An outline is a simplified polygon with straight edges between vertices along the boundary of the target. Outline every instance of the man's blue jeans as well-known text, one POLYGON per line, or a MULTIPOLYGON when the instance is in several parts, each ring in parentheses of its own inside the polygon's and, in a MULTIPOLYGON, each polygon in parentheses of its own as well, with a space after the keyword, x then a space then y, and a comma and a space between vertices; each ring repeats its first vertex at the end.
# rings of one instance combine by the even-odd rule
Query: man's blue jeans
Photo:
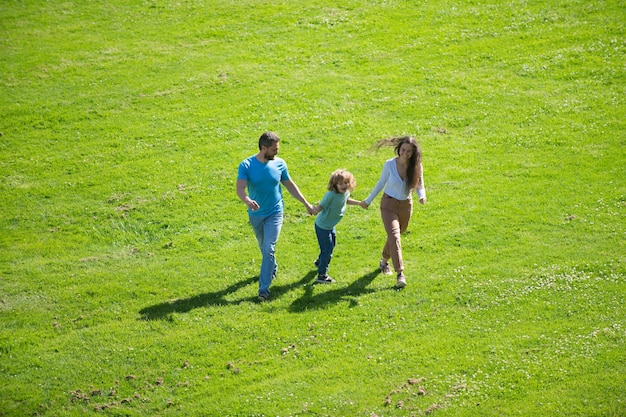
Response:
POLYGON ((328 269, 336 243, 336 229, 328 230, 320 228, 316 223, 315 229, 320 249, 320 254, 318 260, 318 274, 323 276, 327 274, 328 269))
POLYGON ((268 298, 270 292, 269 288, 276 273, 277 265, 275 255, 276 244, 279 237, 283 222, 283 213, 279 212, 265 217, 261 216, 249 215, 249 219, 255 233, 262 256, 262 260, 259 279, 259 289, 258 294, 268 298))

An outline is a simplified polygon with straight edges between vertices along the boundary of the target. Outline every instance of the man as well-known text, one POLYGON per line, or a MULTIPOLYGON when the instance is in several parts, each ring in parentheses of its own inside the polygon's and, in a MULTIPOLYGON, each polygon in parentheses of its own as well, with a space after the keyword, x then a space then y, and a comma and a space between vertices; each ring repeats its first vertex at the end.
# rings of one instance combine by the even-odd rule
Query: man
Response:
POLYGON ((260 271, 258 297, 259 301, 263 302, 267 300, 270 293, 269 288, 276 275, 277 265, 275 258, 275 248, 282 227, 284 206, 282 193, 280 185, 282 183, 292 196, 303 204, 309 214, 313 214, 313 207, 304 197, 295 183, 291 180, 285 161, 277 157, 280 138, 274 132, 264 132, 258 142, 259 152, 241 162, 238 168, 237 185, 237 196, 247 205, 249 218, 259 244, 262 255, 262 262, 260 271))

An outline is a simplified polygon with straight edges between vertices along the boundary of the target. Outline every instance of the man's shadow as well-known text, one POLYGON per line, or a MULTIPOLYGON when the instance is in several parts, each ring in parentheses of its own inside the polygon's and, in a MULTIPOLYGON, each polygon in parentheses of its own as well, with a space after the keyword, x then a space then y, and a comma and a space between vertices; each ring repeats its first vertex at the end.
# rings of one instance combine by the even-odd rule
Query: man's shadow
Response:
POLYGON ((168 319, 172 313, 185 313, 197 308, 212 306, 221 306, 240 303, 242 301, 230 301, 225 298, 226 295, 233 293, 246 286, 258 281, 258 277, 252 277, 236 283, 220 291, 200 294, 189 298, 175 300, 161 303, 141 309, 139 312, 143 320, 151 320, 168 319))
MULTIPOLYGON (((307 286, 305 289, 305 294, 291 304, 288 311, 295 312, 303 312, 308 310, 324 308, 329 304, 333 303, 337 303, 341 301, 348 301, 351 307, 358 306, 358 296, 369 293, 376 292, 376 289, 366 288, 381 272, 377 269, 369 273, 358 279, 348 286, 339 288, 313 295, 313 286, 307 286)), ((317 284, 320 285, 329 285, 327 284, 317 284)), ((314 276, 317 273, 313 272, 314 276)))
MULTIPOLYGON (((241 304, 243 302, 255 302, 258 297, 247 297, 234 300, 227 300, 226 296, 258 281, 258 275, 236 283, 222 290, 214 292, 200 294, 192 297, 165 302, 144 308, 139 311, 142 320, 171 320, 171 314, 176 313, 186 313, 194 309, 212 306, 220 306, 241 304)), ((316 275, 316 271, 312 271, 298 281, 288 284, 272 286, 271 291, 270 300, 278 298, 297 287, 305 285, 311 282, 316 275)))

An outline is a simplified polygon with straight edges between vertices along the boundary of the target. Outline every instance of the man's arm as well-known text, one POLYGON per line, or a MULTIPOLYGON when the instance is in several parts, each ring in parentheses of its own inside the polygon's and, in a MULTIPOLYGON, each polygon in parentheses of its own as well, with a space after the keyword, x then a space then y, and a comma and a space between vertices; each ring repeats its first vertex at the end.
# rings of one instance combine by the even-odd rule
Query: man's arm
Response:
POLYGON ((238 179, 236 185, 236 189, 238 197, 253 211, 259 210, 259 206, 257 202, 249 198, 246 193, 247 182, 246 180, 238 179))
POLYGON ((314 211, 314 207, 310 204, 302 194, 297 185, 291 180, 285 180, 287 181, 282 181, 282 183, 292 196, 306 207, 307 212, 310 214, 316 214, 314 211))

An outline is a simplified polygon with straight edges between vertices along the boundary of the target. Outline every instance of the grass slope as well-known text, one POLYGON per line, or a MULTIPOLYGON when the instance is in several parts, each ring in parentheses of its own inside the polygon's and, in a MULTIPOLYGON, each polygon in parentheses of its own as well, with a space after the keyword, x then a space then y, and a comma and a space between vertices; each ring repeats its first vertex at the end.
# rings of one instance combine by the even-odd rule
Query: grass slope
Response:
POLYGON ((626 9, 619 1, 511 2, 303 1, 51 2, 10 0, 0 4, 0 369, 0 416, 48 415, 367 416, 439 415, 444 416, 620 416, 626 414, 625 227, 626 222, 624 28, 626 9), (372 151, 374 141, 395 134, 414 134, 423 145, 428 204, 417 207, 403 242, 409 285, 404 291, 393 290, 393 279, 378 274, 376 268, 384 234, 376 204, 366 211, 352 206, 338 227, 339 243, 329 272, 339 281, 333 286, 312 286, 317 247, 312 220, 295 200, 287 196, 285 223, 278 248, 279 276, 272 287, 271 303, 255 303, 260 256, 243 207, 234 192, 237 163, 256 151, 256 139, 267 129, 282 136, 281 155, 309 201, 320 201, 330 172, 341 166, 355 173, 358 183, 354 198, 367 196, 391 150, 372 151))

